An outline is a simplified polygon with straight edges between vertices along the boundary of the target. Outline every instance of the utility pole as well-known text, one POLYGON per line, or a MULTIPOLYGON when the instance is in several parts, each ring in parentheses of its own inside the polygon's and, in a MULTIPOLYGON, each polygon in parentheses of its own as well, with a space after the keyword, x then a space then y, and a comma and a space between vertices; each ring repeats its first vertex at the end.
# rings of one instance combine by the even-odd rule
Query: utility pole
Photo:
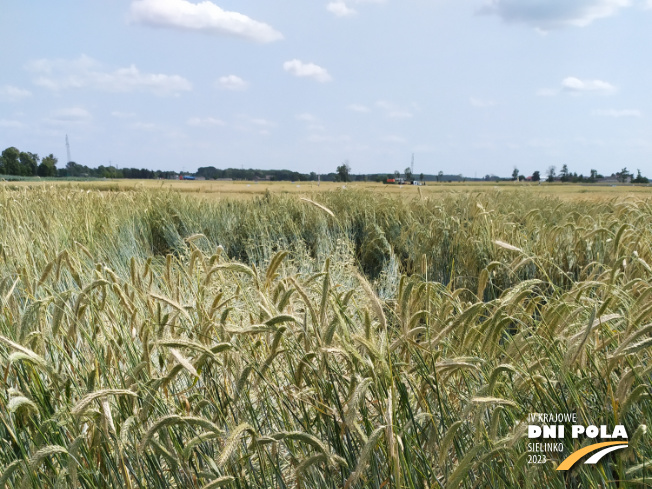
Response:
POLYGON ((71 162, 72 161, 71 157, 69 141, 67 133, 65 138, 67 151, 67 162, 71 162))

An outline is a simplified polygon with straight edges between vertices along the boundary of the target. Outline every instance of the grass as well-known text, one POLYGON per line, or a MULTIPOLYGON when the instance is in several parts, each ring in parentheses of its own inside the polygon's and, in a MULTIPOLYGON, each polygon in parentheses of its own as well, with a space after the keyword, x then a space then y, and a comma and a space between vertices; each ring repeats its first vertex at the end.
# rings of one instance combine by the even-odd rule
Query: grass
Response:
POLYGON ((425 190, 407 200, 354 188, 304 193, 308 200, 280 190, 245 199, 203 199, 166 189, 110 190, 61 185, 2 188, 0 195, 0 487, 165 487, 300 488, 644 487, 649 484, 652 447, 645 427, 652 417, 650 378, 652 201, 629 198, 570 201, 521 189, 487 187, 471 192, 425 190), (576 412, 581 423, 626 425, 630 436, 628 450, 596 466, 582 465, 563 475, 553 469, 579 442, 566 439, 563 454, 548 453, 549 463, 528 466, 525 427, 528 413, 576 412))

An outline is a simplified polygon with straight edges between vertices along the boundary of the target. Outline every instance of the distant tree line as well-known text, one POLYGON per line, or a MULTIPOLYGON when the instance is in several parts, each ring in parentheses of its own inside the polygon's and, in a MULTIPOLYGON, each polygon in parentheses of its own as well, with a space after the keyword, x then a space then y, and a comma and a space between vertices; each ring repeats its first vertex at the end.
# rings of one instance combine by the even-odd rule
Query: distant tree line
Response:
POLYGON ((57 159, 51 154, 42 159, 36 154, 28 152, 22 152, 14 147, 9 147, 3 151, 0 157, 0 174, 22 176, 44 176, 42 177, 56 176, 57 171, 56 169, 57 159))
POLYGON ((550 166, 547 171, 547 181, 552 182, 557 179, 563 183, 567 182, 578 183, 593 183, 605 177, 597 172, 594 168, 590 170, 590 173, 587 177, 580 173, 579 175, 575 172, 570 172, 566 163, 562 167, 558 178, 556 178, 556 166, 550 166))
MULTIPOLYGON (((203 177, 207 179, 222 179, 245 180, 261 180, 284 181, 317 181, 318 177, 315 171, 307 174, 289 170, 264 170, 231 168, 221 169, 211 166, 206 167, 200 167, 194 175, 198 177, 203 177)), ((327 180, 326 176, 322 176, 321 180, 327 180)))
POLYGON ((81 177, 149 179, 168 178, 175 175, 177 172, 130 168, 124 168, 118 169, 113 166, 100 166, 93 168, 73 162, 68 162, 64 168, 57 168, 58 159, 51 154, 41 159, 37 153, 23 152, 14 147, 8 147, 0 155, 0 175, 24 176, 28 177, 32 176, 49 177, 81 177))
MULTIPOLYGON (((591 169, 589 175, 578 174, 570 171, 567 164, 564 164, 557 175, 555 166, 551 166, 547 169, 546 176, 547 174, 546 182, 553 182, 558 181, 564 183, 568 182, 573 183, 593 183, 605 179, 604 175, 600 174, 595 169, 591 169)), ((649 183, 649 179, 641 174, 641 170, 637 170, 637 175, 635 176, 624 167, 620 172, 613 173, 610 178, 614 179, 621 183, 645 184, 649 183)), ((539 171, 534 171, 531 177, 520 176, 518 168, 514 168, 511 179, 513 181, 531 180, 536 182, 541 180, 541 175, 539 171)))
MULTIPOLYGON (((168 179, 178 176, 178 172, 131 168, 117 168, 111 165, 93 168, 71 161, 62 168, 57 168, 58 159, 52 154, 41 158, 35 153, 21 151, 15 147, 8 147, 0 155, 0 175, 54 177, 153 179, 168 179)), ((288 170, 237 169, 233 168, 219 169, 213 166, 201 167, 195 173, 185 172, 180 173, 210 180, 215 179, 288 181, 333 181, 337 182, 364 181, 385 182, 389 179, 402 177, 398 170, 391 174, 352 174, 348 160, 337 166, 336 172, 318 175, 314 172, 304 173, 288 170)), ((546 173, 546 182, 593 183, 605 178, 593 168, 587 176, 571 172, 565 163, 557 176, 556 166, 550 166, 546 173)), ((413 175, 409 166, 403 172, 406 181, 416 180, 445 182, 475 180, 497 181, 510 179, 488 174, 482 179, 467 178, 461 175, 445 175, 441 170, 435 175, 423 174, 413 175)), ((636 176, 625 168, 610 177, 622 183, 646 184, 650 181, 637 170, 636 176)), ((539 171, 534 171, 531 177, 525 177, 515 167, 511 176, 512 181, 530 180, 536 182, 541 181, 542 176, 539 171)))
POLYGON ((113 166, 105 166, 101 165, 96 168, 92 168, 71 161, 66 164, 66 167, 58 170, 57 176, 62 177, 83 177, 106 178, 148 179, 156 179, 163 178, 165 179, 176 176, 176 172, 133 168, 117 168, 113 166))
POLYGON ((650 180, 646 177, 642 176, 641 171, 637 169, 637 175, 635 176, 627 170, 626 166, 619 172, 613 175, 620 182, 627 182, 628 178, 631 183, 648 184, 650 180))

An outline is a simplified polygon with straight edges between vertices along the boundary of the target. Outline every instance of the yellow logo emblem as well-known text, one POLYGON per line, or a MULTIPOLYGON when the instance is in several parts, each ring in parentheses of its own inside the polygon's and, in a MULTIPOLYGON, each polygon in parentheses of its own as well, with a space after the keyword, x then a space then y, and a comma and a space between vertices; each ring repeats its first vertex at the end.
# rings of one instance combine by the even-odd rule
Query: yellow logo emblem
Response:
POLYGON ((556 470, 561 471, 569 470, 577 461, 586 455, 595 451, 598 450, 598 452, 592 455, 584 464, 596 464, 599 460, 610 452, 624 448, 628 446, 627 442, 602 442, 582 448, 574 452, 570 455, 558 466, 556 470))

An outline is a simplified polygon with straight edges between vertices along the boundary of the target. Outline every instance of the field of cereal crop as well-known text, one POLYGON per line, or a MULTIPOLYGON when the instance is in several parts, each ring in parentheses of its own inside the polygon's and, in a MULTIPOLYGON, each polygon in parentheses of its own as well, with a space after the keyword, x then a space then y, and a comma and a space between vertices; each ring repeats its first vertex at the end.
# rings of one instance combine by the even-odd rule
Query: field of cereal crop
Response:
POLYGON ((543 185, 443 184, 417 188, 363 184, 273 184, 193 182, 108 182, 10 183, 0 188, 0 487, 259 488, 565 488, 648 487, 652 447, 646 426, 651 422, 652 270, 652 201, 648 187, 594 187, 543 185), (600 440, 563 438, 535 464, 530 457, 527 424, 532 413, 575 413, 579 424, 626 427, 629 446, 594 465, 578 464, 566 473, 554 470, 572 451, 600 440))

